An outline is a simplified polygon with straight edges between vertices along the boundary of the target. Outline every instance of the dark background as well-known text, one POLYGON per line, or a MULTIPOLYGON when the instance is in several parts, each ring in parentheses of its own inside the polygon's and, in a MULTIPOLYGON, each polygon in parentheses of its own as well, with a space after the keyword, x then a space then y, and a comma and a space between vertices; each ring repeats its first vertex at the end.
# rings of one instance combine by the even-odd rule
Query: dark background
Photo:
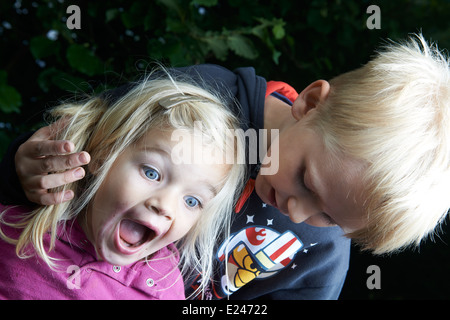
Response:
MULTIPOLYGON (((377 46, 387 39, 399 40, 421 30, 428 40, 436 41, 440 47, 450 49, 450 0, 391 0, 387 1, 313 0, 273 0, 267 1, 245 0, 228 0, 84 1, 45 0, 41 1, 13 0, 0 2, 0 158, 12 139, 21 133, 43 125, 42 114, 45 109, 74 94, 97 92, 133 79, 154 66, 153 62, 158 61, 168 66, 182 66, 205 62, 220 64, 230 69, 243 66, 252 66, 268 80, 281 80, 289 83, 300 91, 311 82, 319 78, 327 79, 360 66, 368 60, 377 46), (72 14, 65 11, 69 5, 78 5, 81 10, 81 29, 68 30, 66 20, 72 14), (365 11, 372 4, 378 5, 381 11, 381 28, 370 30, 365 23, 372 14, 365 11)), ((450 299, 450 279, 449 226, 444 224, 443 231, 432 241, 426 241, 420 248, 385 257, 375 257, 353 248, 350 270, 340 299, 450 299), (369 290, 366 285, 367 269, 371 265, 378 265, 381 271, 381 289, 369 290)))

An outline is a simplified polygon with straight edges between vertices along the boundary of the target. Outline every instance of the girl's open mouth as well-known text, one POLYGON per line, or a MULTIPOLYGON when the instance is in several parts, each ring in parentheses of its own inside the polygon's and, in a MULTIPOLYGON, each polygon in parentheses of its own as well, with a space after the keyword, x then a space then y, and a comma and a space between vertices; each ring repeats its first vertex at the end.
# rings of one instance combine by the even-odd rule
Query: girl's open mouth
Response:
POLYGON ((156 237, 158 233, 157 229, 152 226, 144 224, 134 220, 124 219, 120 222, 117 234, 116 243, 117 248, 121 253, 126 254, 132 254, 139 250, 142 245, 152 240, 156 237))

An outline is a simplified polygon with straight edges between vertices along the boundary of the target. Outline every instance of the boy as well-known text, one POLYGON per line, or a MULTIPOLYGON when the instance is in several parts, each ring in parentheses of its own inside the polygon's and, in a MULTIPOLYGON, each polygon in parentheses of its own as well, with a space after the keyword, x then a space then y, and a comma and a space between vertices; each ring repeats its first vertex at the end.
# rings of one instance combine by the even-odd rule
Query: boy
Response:
MULTIPOLYGON (((250 166, 252 178, 236 209, 238 213, 231 229, 232 235, 227 239, 218 241, 217 259, 219 272, 207 298, 222 298, 228 295, 238 299, 264 298, 283 299, 326 299, 337 298, 342 287, 348 266, 350 237, 365 249, 378 253, 390 252, 412 244, 417 244, 443 220, 450 206, 447 192, 450 188, 450 138, 448 126, 450 119, 450 75, 448 61, 435 47, 431 48, 421 35, 405 44, 389 46, 365 66, 327 81, 317 80, 298 94, 287 85, 269 82, 257 76, 248 68, 238 69, 234 73, 214 66, 197 66, 178 70, 192 74, 199 74, 204 83, 214 83, 218 90, 228 89, 240 103, 241 110, 230 100, 230 106, 240 113, 244 129, 279 129, 279 136, 268 138, 267 156, 278 161, 278 171, 270 175, 258 174, 259 166, 250 166)), ((17 173, 29 199, 41 203, 54 203, 65 195, 48 193, 47 189, 78 179, 74 175, 86 161, 80 161, 80 154, 61 155, 72 152, 70 142, 50 142, 47 129, 41 129, 16 152, 17 173), (64 173, 47 175, 47 172, 72 169, 64 173)), ((19 183, 13 176, 2 198, 19 183)), ((113 100, 120 96, 120 90, 110 93, 113 100)), ((189 290, 195 289, 195 280, 189 290)))

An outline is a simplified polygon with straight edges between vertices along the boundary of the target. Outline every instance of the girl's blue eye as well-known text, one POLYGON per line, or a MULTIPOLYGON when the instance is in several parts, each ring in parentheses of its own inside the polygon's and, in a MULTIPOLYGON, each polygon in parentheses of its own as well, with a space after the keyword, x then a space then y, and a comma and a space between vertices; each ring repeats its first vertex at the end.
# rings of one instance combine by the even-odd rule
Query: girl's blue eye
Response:
POLYGON ((160 179, 160 175, 158 171, 156 169, 149 167, 144 167, 144 174, 147 175, 145 176, 151 180, 158 181, 160 179))
POLYGON ((187 206, 193 208, 199 206, 200 204, 199 200, 194 197, 190 196, 186 196, 184 199, 187 206))

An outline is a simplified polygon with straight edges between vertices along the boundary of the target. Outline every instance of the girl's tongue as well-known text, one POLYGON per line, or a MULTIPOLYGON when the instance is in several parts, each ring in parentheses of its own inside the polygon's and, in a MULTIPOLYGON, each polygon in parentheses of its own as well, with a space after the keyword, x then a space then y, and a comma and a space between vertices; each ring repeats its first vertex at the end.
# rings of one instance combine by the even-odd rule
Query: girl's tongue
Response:
POLYGON ((130 246, 134 246, 138 245, 142 243, 146 240, 147 233, 149 230, 148 228, 140 224, 128 219, 123 219, 120 224, 119 231, 120 238, 130 246))

